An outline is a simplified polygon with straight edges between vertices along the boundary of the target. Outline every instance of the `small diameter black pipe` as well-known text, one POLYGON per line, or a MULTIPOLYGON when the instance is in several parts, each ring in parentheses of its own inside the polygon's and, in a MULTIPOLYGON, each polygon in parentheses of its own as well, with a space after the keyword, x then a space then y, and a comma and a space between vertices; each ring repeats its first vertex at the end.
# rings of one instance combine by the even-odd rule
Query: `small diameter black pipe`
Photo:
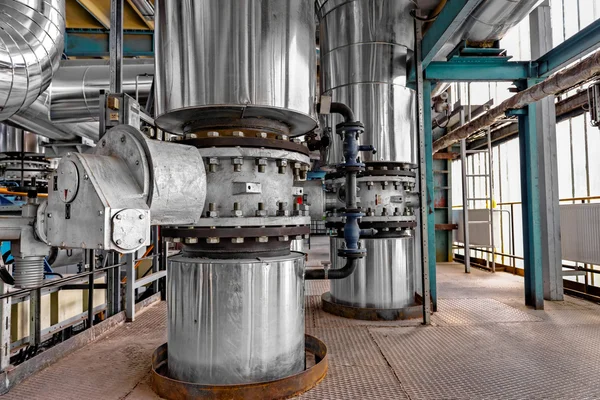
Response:
POLYGON ((311 269, 306 271, 305 278, 307 280, 313 280, 336 279, 342 279, 346 278, 352 274, 355 270, 357 265, 357 258, 348 258, 344 267, 340 269, 327 270, 327 275, 325 269, 311 269))
POLYGON ((332 102, 330 106, 330 113, 334 113, 339 114, 344 118, 344 122, 356 122, 355 116, 353 110, 345 104, 336 102, 332 102))

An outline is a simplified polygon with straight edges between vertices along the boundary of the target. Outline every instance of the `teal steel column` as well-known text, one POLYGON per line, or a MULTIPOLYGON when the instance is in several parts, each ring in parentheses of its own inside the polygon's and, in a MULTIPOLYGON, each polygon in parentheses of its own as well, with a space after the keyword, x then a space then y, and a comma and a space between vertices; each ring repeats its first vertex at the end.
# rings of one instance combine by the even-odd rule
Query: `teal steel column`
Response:
POLYGON ((437 311, 437 295, 436 272, 436 254, 435 231, 434 183, 433 172, 433 154, 432 145, 433 141, 432 124, 432 114, 431 96, 432 86, 431 81, 423 80, 423 110, 425 142, 426 181, 427 203, 423 206, 427 207, 427 220, 422 223, 427 223, 428 251, 430 294, 432 302, 431 306, 433 311, 437 311))
MULTIPOLYGON (((517 112, 519 123, 519 136, 521 171, 522 222, 523 226, 524 256, 525 286, 525 304, 540 310, 544 308, 543 287, 543 263, 541 239, 541 221, 538 152, 538 142, 536 116, 536 104, 534 103, 517 112)), ((533 81, 528 81, 528 85, 536 83, 533 81)))

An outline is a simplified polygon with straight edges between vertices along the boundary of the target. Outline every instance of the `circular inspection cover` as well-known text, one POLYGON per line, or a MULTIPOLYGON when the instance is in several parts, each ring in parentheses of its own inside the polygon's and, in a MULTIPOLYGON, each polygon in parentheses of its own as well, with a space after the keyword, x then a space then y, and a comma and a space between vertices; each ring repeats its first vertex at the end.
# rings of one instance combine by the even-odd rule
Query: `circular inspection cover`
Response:
POLYGON ((61 162, 57 170, 57 187, 61 200, 66 203, 73 201, 77 194, 79 183, 79 172, 76 165, 73 161, 68 160, 61 162))

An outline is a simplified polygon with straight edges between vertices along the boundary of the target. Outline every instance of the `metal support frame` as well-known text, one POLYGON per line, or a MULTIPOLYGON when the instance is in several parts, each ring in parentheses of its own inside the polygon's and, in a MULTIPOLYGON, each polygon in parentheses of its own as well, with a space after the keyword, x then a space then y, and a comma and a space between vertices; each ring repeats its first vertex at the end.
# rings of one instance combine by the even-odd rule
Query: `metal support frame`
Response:
MULTIPOLYGON (((106 57, 110 55, 110 31, 102 29, 75 29, 71 28, 66 30, 65 39, 65 54, 69 57, 106 57)), ((128 57, 150 57, 154 56, 154 31, 148 30, 123 30, 123 56, 128 57)))
MULTIPOLYGON (((466 140, 461 140, 460 145, 461 151, 462 185, 463 219, 463 230, 464 252, 464 259, 465 273, 471 273, 470 252, 470 237, 469 220, 468 216, 469 212, 468 201, 468 190, 467 177, 468 171, 466 145, 466 140)), ((464 124, 464 110, 461 110, 461 124, 464 124)))
POLYGON ((431 321, 431 309, 436 310, 437 298, 436 283, 435 230, 434 195, 433 166, 432 139, 431 92, 431 82, 423 80, 423 66, 421 62, 422 34, 420 22, 415 20, 415 68, 416 78, 417 108, 419 147, 418 145, 419 163, 420 221, 421 247, 422 296, 423 300, 423 324, 429 325, 431 321))
POLYGON ((460 57, 456 56, 446 62, 431 62, 424 73, 427 80, 453 82, 496 81, 506 81, 511 82, 522 79, 527 79, 530 75, 530 62, 509 61, 510 57, 460 57))
MULTIPOLYGON (((161 246, 160 267, 160 271, 167 271, 169 243, 167 241, 159 240, 160 248, 161 246)), ((166 301, 167 291, 166 279, 161 279, 159 282, 159 288, 161 295, 161 300, 166 301)))
MULTIPOLYGON (((11 299, 8 297, 0 300, 0 371, 4 371, 10 364, 11 333, 11 307, 12 309, 11 299)), ((4 294, 8 292, 9 286, 0 280, 0 294, 4 294)), ((6 265, 7 269, 12 273, 10 265, 6 265)), ((1 256, 0 258, 0 266, 2 263, 1 256)))
MULTIPOLYGON (((518 115, 519 125, 519 137, 521 168, 521 189, 524 250, 525 272, 525 304, 540 310, 544 308, 543 287, 543 281, 542 277, 543 263, 541 239, 541 217, 538 154, 538 142, 536 116, 536 105, 532 104, 521 110, 515 110, 512 114, 518 115)), ((528 80, 528 86, 535 84, 535 80, 528 80)))
MULTIPOLYGON (((159 230, 160 230, 159 226, 152 226, 151 231, 152 240, 153 248, 153 253, 155 256, 152 261, 152 274, 159 273, 161 260, 160 257, 161 248, 160 243, 159 230)), ((159 290, 159 279, 153 281, 152 285, 153 293, 157 293, 159 290)))
POLYGON ((125 301, 126 321, 131 322, 135 320, 135 291, 136 293, 135 284, 135 265, 134 261, 135 257, 135 253, 125 254, 125 260, 126 279, 127 279, 125 287, 125 301))
MULTIPOLYGON (((584 56, 597 49, 600 45, 600 20, 596 20, 588 26, 577 33, 559 45, 546 51, 546 53, 533 62, 538 65, 538 77, 547 77, 576 59, 584 56)), ((551 13, 548 5, 543 4, 531 14, 541 11, 542 8, 547 8, 548 15, 551 13)), ((552 35, 548 36, 551 40, 552 35)))
POLYGON ((483 0, 452 0, 447 3, 431 26, 422 40, 422 54, 423 68, 426 68, 452 36, 463 24, 473 11, 483 0))
POLYGON ((124 0, 111 0, 111 27, 109 35, 110 53, 110 93, 121 93, 123 80, 122 70, 123 56, 123 20, 124 0))
MULTIPOLYGON (((106 297, 107 295, 107 311, 109 316, 115 315, 121 311, 120 304, 121 306, 120 271, 121 271, 120 267, 115 267, 117 268, 108 269, 106 274, 107 288, 106 297)), ((105 254, 105 257, 108 258, 107 265, 116 265, 120 263, 119 254, 115 252, 110 252, 105 254)))
MULTIPOLYGON (((90 274, 88 278, 88 293, 87 328, 92 328, 94 321, 94 284, 95 274, 90 274)), ((88 271, 93 272, 96 268, 96 257, 95 250, 91 249, 89 250, 85 250, 85 264, 88 271)))
MULTIPOLYGON (((548 300, 560 301, 564 299, 562 268, 562 259, 558 173, 558 164, 556 130, 556 111, 555 98, 549 97, 536 103, 536 120, 538 143, 540 203, 541 213, 541 239, 543 266, 544 298, 548 300)), ((537 57, 545 53, 545 57, 549 60, 553 60, 551 14, 549 1, 546 0, 543 4, 531 13, 529 18, 530 26, 530 39, 532 56, 537 57)), ((538 68, 546 68, 547 64, 540 64, 538 68)))
POLYGON ((41 324, 41 289, 35 289, 30 292, 30 312, 29 317, 30 321, 29 330, 29 346, 37 346, 41 344, 41 331, 42 333, 41 324))

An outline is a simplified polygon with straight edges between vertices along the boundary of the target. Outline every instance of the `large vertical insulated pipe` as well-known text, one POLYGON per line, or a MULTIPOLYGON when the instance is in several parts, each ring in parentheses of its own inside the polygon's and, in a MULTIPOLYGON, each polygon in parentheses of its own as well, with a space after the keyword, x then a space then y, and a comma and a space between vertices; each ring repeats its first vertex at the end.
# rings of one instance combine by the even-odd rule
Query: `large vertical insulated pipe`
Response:
MULTIPOLYGON (((409 13, 414 6, 412 0, 368 0, 346 1, 316 0, 316 7, 320 25, 321 93, 332 96, 332 101, 347 104, 366 128, 360 139, 362 145, 373 144, 377 150, 377 154, 363 153, 361 159, 367 163, 367 174, 371 168, 395 169, 394 163, 417 164, 417 127, 415 115, 415 91, 407 87, 407 70, 412 57, 414 41, 413 20, 409 13)), ((408 230, 397 231, 393 228, 379 228, 380 238, 361 239, 361 245, 367 249, 367 257, 359 261, 355 272, 346 279, 331 281, 331 301, 354 307, 386 309, 412 306, 415 302, 415 278, 417 266, 415 258, 415 240, 407 235, 408 230)), ((392 208, 370 205, 371 197, 387 198, 396 185, 390 184, 379 189, 379 182, 366 184, 359 178, 359 204, 367 214, 363 222, 372 217, 386 220, 398 215, 406 215, 404 206, 391 204, 392 208)), ((342 162, 342 148, 339 140, 332 140, 328 165, 342 162)), ((345 260, 334 255, 343 238, 332 238, 331 248, 333 256, 332 269, 342 268, 345 260)), ((327 125, 335 131, 335 125, 343 121, 337 114, 327 117, 327 125)))
MULTIPOLYGON (((292 185, 298 173, 309 165, 308 155, 302 153, 303 146, 288 142, 288 134, 303 134, 316 127, 315 104, 316 59, 314 9, 310 0, 163 0, 156 3, 156 123, 162 130, 187 136, 198 148, 207 166, 207 194, 205 216, 197 225, 215 227, 213 237, 185 239, 184 254, 170 259, 168 301, 168 373, 174 379, 205 384, 239 384, 270 381, 302 372, 305 363, 304 336, 304 256, 291 251, 285 221, 294 219, 309 229, 310 217, 291 215, 292 185), (278 229, 278 237, 250 237, 251 220, 260 219, 264 229, 278 229), (217 235, 235 230, 236 237, 217 235)), ((172 235, 188 235, 193 229, 175 227, 165 231, 172 235)))

